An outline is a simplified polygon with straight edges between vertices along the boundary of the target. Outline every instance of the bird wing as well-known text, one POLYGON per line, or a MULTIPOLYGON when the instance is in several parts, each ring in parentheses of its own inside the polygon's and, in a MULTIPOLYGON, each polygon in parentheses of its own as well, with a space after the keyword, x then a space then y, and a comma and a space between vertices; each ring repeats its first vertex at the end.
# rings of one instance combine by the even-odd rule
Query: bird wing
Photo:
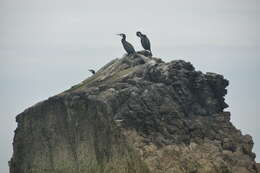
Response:
POLYGON ((135 50, 133 46, 128 42, 126 41, 124 46, 125 46, 126 51, 130 51, 130 53, 136 52, 135 51, 135 50))
POLYGON ((148 38, 145 36, 143 36, 143 38, 141 40, 142 45, 144 49, 149 50, 151 50, 150 46, 151 48, 150 43, 150 42, 148 38))

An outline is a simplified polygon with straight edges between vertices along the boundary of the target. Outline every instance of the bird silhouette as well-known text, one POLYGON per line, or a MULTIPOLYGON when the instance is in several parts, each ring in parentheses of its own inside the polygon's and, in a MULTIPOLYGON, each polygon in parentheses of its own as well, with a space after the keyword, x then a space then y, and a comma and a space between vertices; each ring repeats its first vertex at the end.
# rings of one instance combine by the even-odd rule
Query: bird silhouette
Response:
POLYGON ((91 69, 87 70, 93 74, 95 74, 95 70, 91 69))
POLYGON ((135 49, 134 48, 130 43, 126 41, 126 35, 123 33, 119 34, 116 34, 122 37, 121 41, 123 46, 125 50, 128 54, 128 55, 133 54, 135 53, 135 49))
POLYGON ((152 54, 151 50, 151 46, 150 41, 146 35, 141 33, 140 31, 137 31, 136 34, 141 40, 142 47, 146 50, 150 51, 151 55, 152 54))

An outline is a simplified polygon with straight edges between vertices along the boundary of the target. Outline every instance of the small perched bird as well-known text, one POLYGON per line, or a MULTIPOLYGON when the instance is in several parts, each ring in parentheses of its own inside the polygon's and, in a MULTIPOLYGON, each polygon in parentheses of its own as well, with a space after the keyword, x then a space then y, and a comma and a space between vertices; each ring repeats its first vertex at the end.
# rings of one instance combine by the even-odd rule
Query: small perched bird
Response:
POLYGON ((120 34, 116 34, 122 37, 121 41, 123 46, 125 50, 128 54, 128 55, 133 54, 135 53, 135 49, 134 48, 130 43, 126 41, 126 35, 122 33, 120 34))
POLYGON ((91 69, 87 70, 89 71, 93 74, 95 74, 95 70, 91 69))
POLYGON ((150 53, 152 53, 151 50, 151 46, 150 42, 148 38, 145 34, 143 34, 139 31, 137 32, 136 33, 136 34, 139 38, 140 36, 142 46, 144 49, 150 51, 150 53))

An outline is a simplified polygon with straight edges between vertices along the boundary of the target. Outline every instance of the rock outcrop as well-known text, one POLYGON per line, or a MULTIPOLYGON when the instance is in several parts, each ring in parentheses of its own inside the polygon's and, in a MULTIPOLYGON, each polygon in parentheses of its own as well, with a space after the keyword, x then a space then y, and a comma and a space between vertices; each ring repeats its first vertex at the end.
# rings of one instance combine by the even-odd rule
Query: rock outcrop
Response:
POLYGON ((154 173, 257 173, 257 166, 254 159, 256 155, 252 152, 253 142, 250 135, 242 135, 240 131, 234 127, 230 121, 230 113, 223 110, 228 106, 225 102, 224 97, 227 92, 228 81, 221 75, 213 73, 203 73, 195 70, 191 63, 180 60, 176 60, 166 63, 159 59, 152 57, 146 52, 140 52, 135 55, 113 60, 98 71, 95 75, 66 91, 37 104, 27 109, 16 117, 18 125, 15 134, 13 145, 14 152, 10 162, 10 173, 154 173))

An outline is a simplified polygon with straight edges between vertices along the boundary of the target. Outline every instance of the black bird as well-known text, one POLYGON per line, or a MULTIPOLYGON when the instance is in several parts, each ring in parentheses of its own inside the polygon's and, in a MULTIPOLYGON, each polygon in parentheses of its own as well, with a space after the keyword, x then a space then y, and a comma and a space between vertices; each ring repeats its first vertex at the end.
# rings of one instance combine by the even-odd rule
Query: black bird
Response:
POLYGON ((128 54, 128 55, 133 54, 135 53, 135 49, 134 48, 130 43, 126 41, 126 35, 122 33, 120 34, 116 34, 122 37, 121 41, 123 46, 125 50, 128 54))
POLYGON ((148 38, 145 34, 143 34, 139 31, 137 32, 136 33, 136 34, 139 38, 140 36, 142 46, 144 49, 150 51, 150 53, 152 53, 151 50, 151 46, 150 42, 148 38))
POLYGON ((95 74, 95 70, 91 69, 87 70, 89 71, 94 75, 95 74))

